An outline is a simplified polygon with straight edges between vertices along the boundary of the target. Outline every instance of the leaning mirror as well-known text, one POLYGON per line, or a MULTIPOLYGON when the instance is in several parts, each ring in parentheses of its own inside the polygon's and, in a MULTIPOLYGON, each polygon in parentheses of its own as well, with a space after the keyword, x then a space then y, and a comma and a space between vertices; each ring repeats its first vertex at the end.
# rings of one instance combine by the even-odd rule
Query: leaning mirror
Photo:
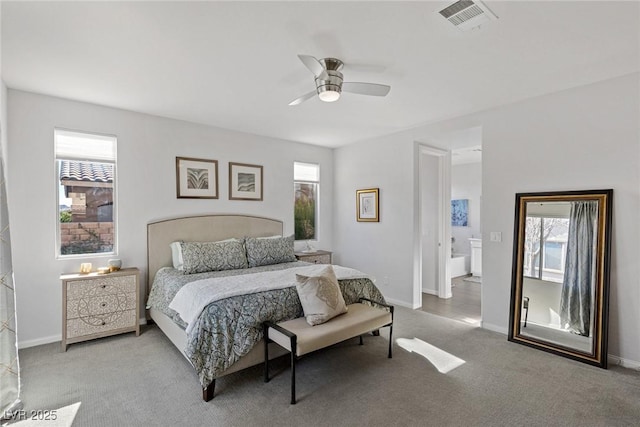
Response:
POLYGON ((612 190, 535 193, 518 193, 516 199, 511 304, 510 311, 509 340, 605 368, 607 361, 607 323, 611 227, 612 190))

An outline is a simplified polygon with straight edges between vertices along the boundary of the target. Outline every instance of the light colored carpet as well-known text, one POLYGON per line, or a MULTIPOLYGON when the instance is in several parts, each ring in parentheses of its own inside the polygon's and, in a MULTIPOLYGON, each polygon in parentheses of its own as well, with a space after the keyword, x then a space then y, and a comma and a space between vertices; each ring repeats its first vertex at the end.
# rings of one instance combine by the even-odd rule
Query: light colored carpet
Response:
POLYGON ((386 358, 387 334, 384 330, 381 337, 365 336, 365 346, 359 346, 356 339, 304 357, 298 365, 298 405, 289 405, 289 375, 287 359, 274 362, 274 372, 280 371, 270 383, 262 383, 262 367, 254 367, 218 380, 215 399, 203 403, 195 374, 190 366, 156 326, 145 327, 140 337, 129 334, 73 345, 63 354, 58 343, 20 350, 25 410, 50 409, 81 402, 74 425, 81 426, 361 426, 608 426, 637 425, 640 418, 640 372, 615 367, 604 370, 508 342, 506 336, 420 311, 398 308, 394 337, 417 343, 416 348, 435 347, 465 362, 452 364, 443 374, 416 351, 395 346, 393 359, 386 358))
POLYGON ((482 283, 481 277, 475 276, 468 276, 470 277, 465 277, 463 280, 467 282, 478 283, 482 283))

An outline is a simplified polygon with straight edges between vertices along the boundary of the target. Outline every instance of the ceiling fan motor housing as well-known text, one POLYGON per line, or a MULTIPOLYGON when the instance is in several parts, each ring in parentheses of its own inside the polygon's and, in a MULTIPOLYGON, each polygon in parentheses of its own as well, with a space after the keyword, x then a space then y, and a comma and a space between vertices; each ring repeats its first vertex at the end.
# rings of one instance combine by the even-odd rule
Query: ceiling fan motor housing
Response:
POLYGON ((318 60, 325 68, 329 78, 324 79, 316 78, 315 81, 318 94, 323 92, 330 91, 341 93, 343 80, 343 75, 340 71, 344 65, 342 61, 334 58, 326 58, 318 60))

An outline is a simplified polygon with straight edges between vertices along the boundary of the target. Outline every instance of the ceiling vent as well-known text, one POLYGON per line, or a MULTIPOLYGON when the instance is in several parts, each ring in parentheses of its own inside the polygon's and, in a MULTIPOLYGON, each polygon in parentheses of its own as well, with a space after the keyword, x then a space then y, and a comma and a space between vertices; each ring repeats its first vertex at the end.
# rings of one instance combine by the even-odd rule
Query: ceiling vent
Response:
POLYGON ((488 21, 499 19, 482 1, 461 0, 452 4, 439 12, 441 15, 458 28, 463 31, 467 31, 477 27, 488 21))

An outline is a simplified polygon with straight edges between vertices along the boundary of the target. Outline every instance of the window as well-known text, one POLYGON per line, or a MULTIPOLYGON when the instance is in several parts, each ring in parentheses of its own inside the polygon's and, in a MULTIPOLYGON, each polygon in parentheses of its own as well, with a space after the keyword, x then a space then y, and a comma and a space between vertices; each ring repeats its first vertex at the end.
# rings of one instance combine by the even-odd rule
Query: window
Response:
POLYGON ((526 228, 524 262, 524 276, 532 278, 555 282, 563 283, 569 223, 569 218, 562 218, 527 216, 526 228))
POLYGON ((115 253, 116 237, 115 199, 116 137, 55 129, 54 134, 56 166, 56 182, 58 198, 57 219, 58 226, 56 247, 58 256, 101 254, 115 253))
POLYGON ((317 240, 317 235, 318 206, 319 186, 319 165, 307 163, 294 162, 294 212, 295 240, 317 240))

